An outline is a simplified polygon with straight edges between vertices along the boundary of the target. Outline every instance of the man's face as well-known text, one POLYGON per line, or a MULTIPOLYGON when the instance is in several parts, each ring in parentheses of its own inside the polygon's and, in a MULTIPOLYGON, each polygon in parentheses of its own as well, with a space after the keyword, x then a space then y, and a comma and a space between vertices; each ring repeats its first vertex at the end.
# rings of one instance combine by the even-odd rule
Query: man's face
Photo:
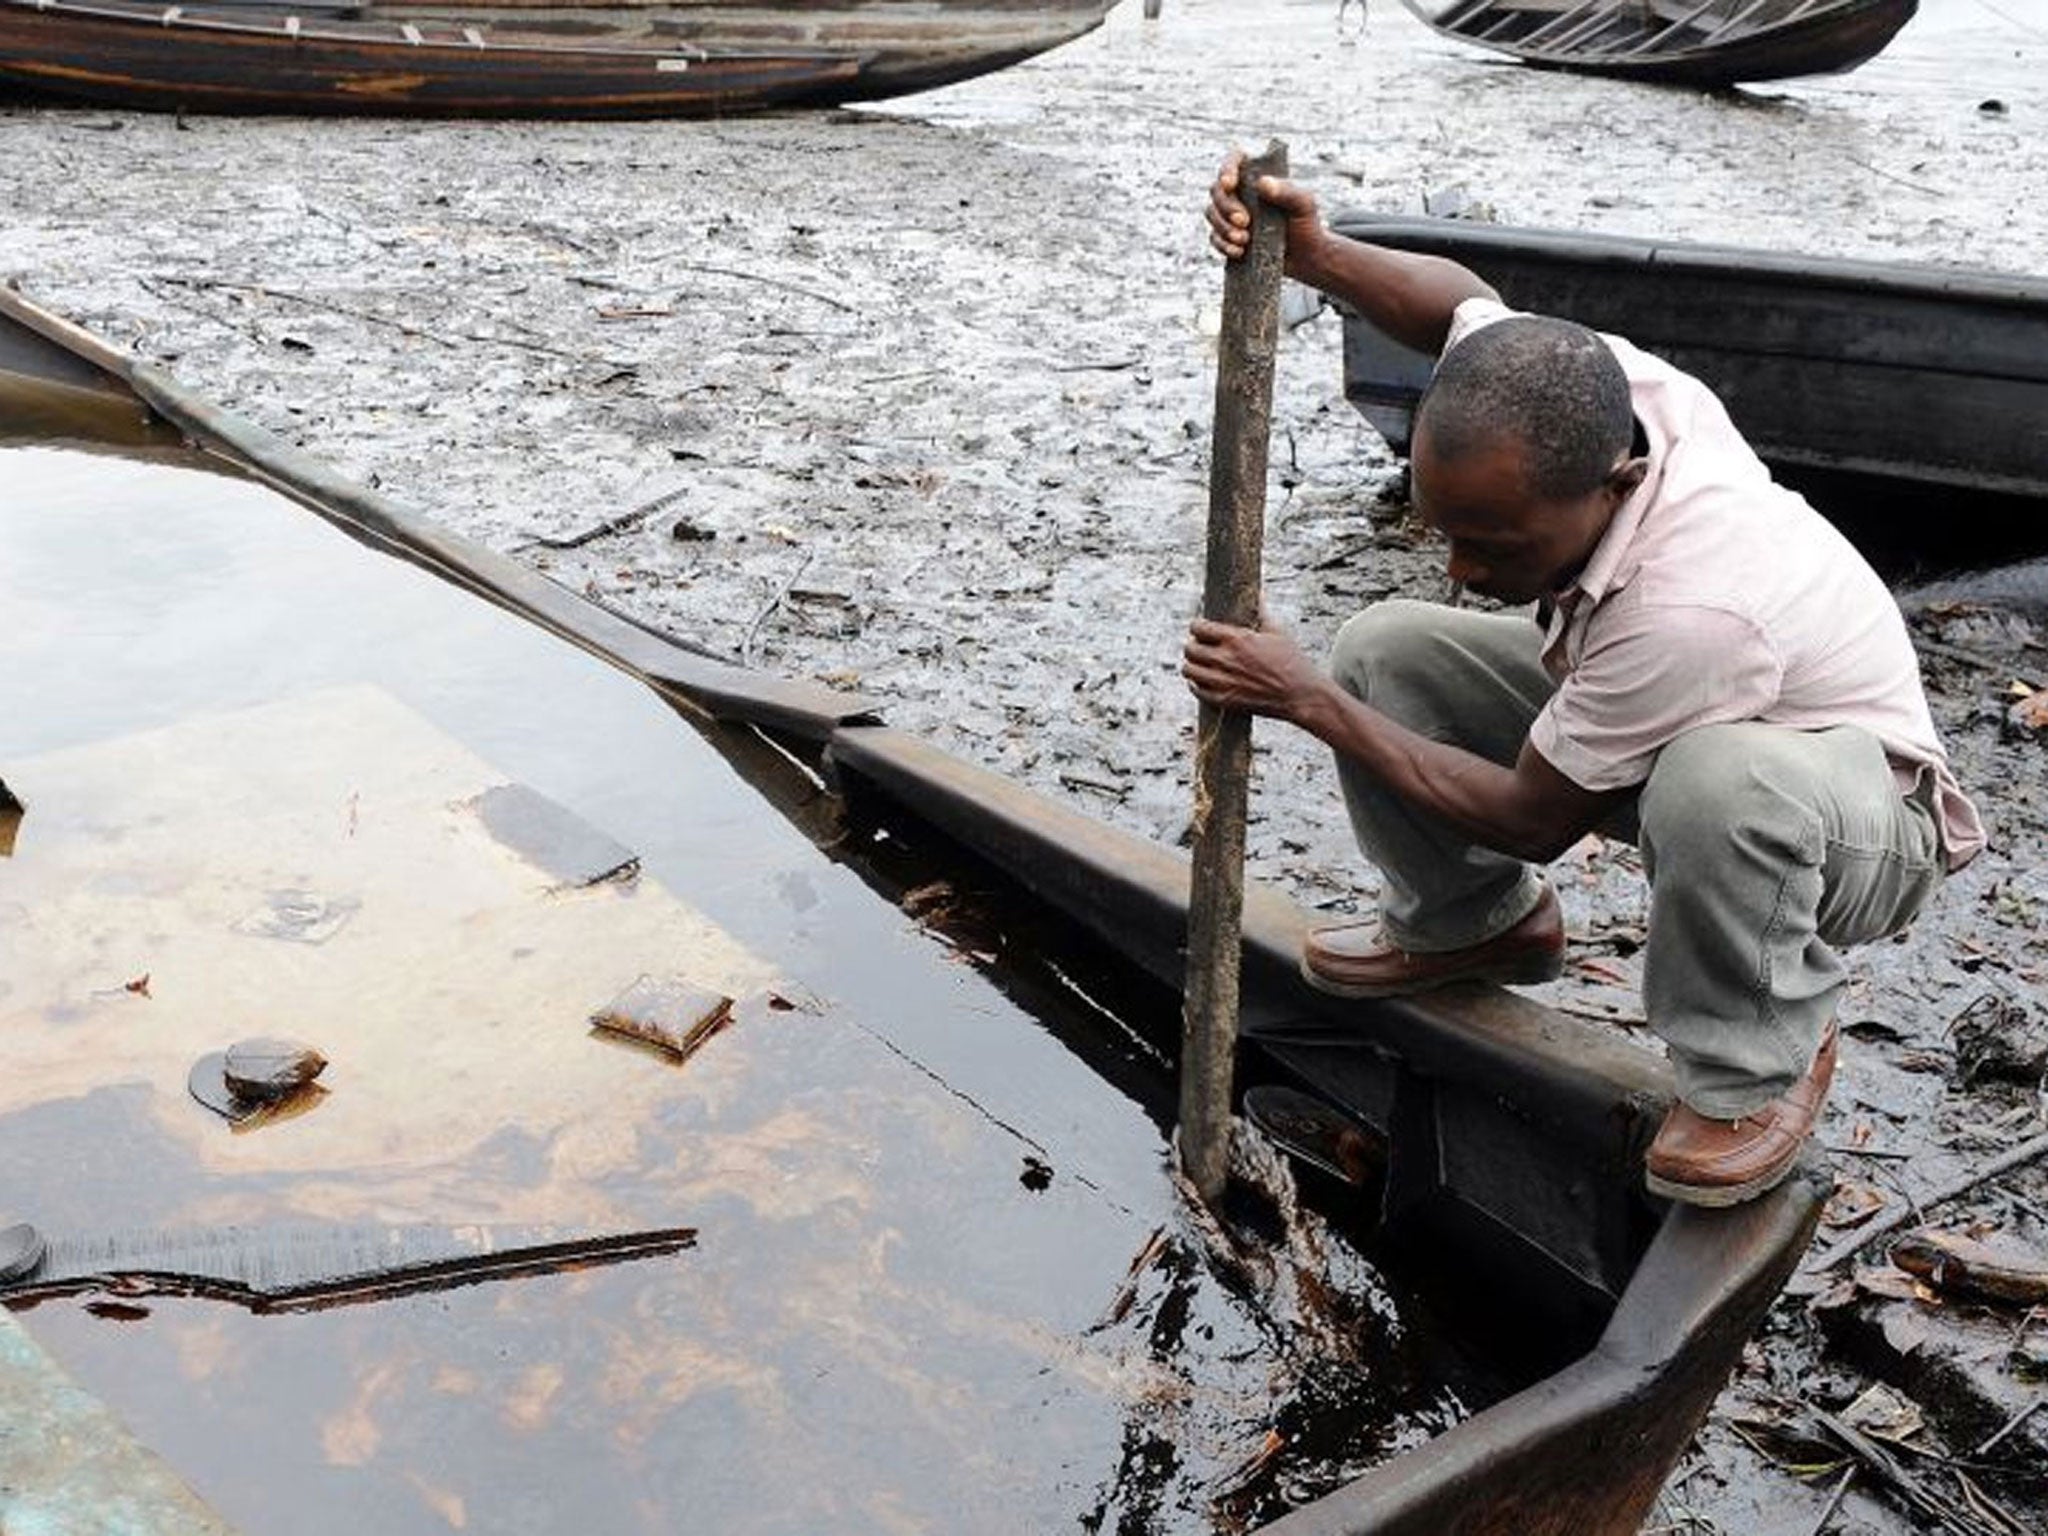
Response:
POLYGON ((1563 587, 1582 569, 1616 509, 1641 476, 1624 464, 1610 481, 1583 496, 1564 500, 1542 500, 1528 491, 1524 446, 1513 437, 1451 461, 1436 457, 1426 427, 1418 426, 1412 448, 1412 492, 1418 515, 1449 540, 1448 575, 1475 594, 1511 605, 1532 602, 1563 587))

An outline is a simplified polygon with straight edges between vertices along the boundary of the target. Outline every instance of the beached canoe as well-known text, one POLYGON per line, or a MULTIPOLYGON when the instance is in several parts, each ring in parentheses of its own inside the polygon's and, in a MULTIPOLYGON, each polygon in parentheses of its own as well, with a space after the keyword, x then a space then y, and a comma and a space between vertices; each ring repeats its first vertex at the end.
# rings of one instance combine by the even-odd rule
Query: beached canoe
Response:
MULTIPOLYGON (((124 713, 57 753, 0 745, 0 770, 23 791, 29 830, 58 836, 65 803, 91 781, 117 797, 155 796, 129 811, 165 836, 201 836, 209 856, 200 865, 209 892, 262 891, 253 870, 238 884, 226 878, 229 857, 256 859, 255 812, 307 870, 345 856, 354 928, 316 950, 260 949, 298 978, 290 999, 300 1011, 330 1009, 329 1035, 356 1037, 347 1054, 353 1085, 337 1082, 333 1103, 262 1135, 230 1163, 178 1161, 175 1169, 225 1189, 259 1153, 293 1174, 301 1146, 348 1168, 367 1155, 379 1189, 395 1179, 421 1218, 437 1216, 451 1197, 473 1198, 476 1178, 453 1179, 450 1147, 476 1142, 492 1175, 532 1198, 536 1179, 569 1210, 588 1198, 581 1163, 606 1148, 622 1161, 598 1161, 607 1203, 656 1178, 683 1182, 661 1209, 701 1213, 709 1240, 688 1260, 707 1269, 753 1234, 752 1206, 722 1192, 729 1173, 761 1206, 760 1228, 796 1236, 775 1263, 737 1270, 761 1293, 802 1278, 822 1232, 858 1218, 864 1200, 791 1176, 788 1157, 820 1143, 819 1122, 864 1106, 912 1129, 924 1122, 904 1107, 928 1067, 843 1096, 813 1086, 797 1105, 783 1105, 771 1072, 777 1062, 893 1072, 900 1056, 845 1025, 846 1009, 822 999, 761 993, 759 975, 779 973, 740 941, 740 932, 767 934, 793 909, 808 914, 829 880, 829 870, 774 882, 772 855, 759 851, 779 810, 870 889, 906 910, 934 881, 986 894, 989 943, 1013 967, 1030 962, 1046 996, 1068 1000, 1058 1041, 1121 1084, 1165 1063, 1177 1042, 1189 865, 1179 850, 1100 823, 878 721, 873 702, 728 666, 591 604, 513 560, 438 527, 208 403, 151 366, 139 364, 0 288, 0 372, 23 394, 45 379, 59 390, 37 427, 67 422, 70 441, 95 441, 101 456, 162 451, 138 445, 137 416, 199 446, 208 461, 263 484, 372 549, 418 565, 405 602, 469 610, 443 580, 519 616, 676 703, 762 798, 755 820, 693 800, 688 815, 650 789, 646 805, 617 788, 624 766, 650 753, 662 758, 690 728, 675 718, 627 717, 623 682, 606 673, 606 716, 578 731, 578 751, 528 746, 506 726, 465 726, 463 738, 382 691, 326 687, 122 738, 124 713), (474 1066, 459 1050, 464 1030, 499 1040, 547 1004, 544 981, 580 997, 574 978, 596 960, 630 971, 635 943, 708 972, 728 996, 749 992, 757 1001, 731 1042, 728 1067, 751 1037, 763 1053, 749 1070, 706 1079, 707 1088, 676 1108, 667 1077, 591 1044, 580 1027, 545 1035, 539 1071, 512 1071, 529 1048, 494 1045, 492 1059, 510 1058, 503 1075, 449 1080, 409 1065, 421 1048, 444 1046, 465 1074, 474 1066), (450 800, 464 785, 489 781, 497 767, 480 761, 483 749, 533 754, 555 781, 601 755, 589 773, 612 817, 634 815, 651 841, 636 889, 595 888, 573 897, 509 875, 505 854, 450 800), (411 914, 389 932, 455 947, 431 1032, 419 1029, 421 1014, 393 1008, 372 940, 380 912, 411 914), (767 1073, 762 1111, 781 1139, 715 1157, 649 1156, 647 1138, 690 1131, 767 1073), (734 884, 718 898, 731 928, 685 912, 663 871, 711 868, 714 853, 731 841, 734 884), (316 815, 248 790, 248 803, 223 799, 222 783, 269 763, 281 785, 314 775, 316 815), (610 1129, 577 1156, 550 1156, 545 1149, 598 1104, 610 1129), (491 922, 419 923, 474 907, 488 889, 491 922), (311 986, 315 965, 362 976, 363 986, 311 986), (771 1058, 766 1020, 787 1019, 790 1056, 771 1058), (389 1122, 414 1139, 343 1134, 389 1122), (491 1128, 507 1118, 533 1126, 532 1140, 491 1128), (776 890, 748 897, 745 870, 776 890), (1156 1039, 1142 1033, 1148 1019, 1163 1030, 1156 1039)), ((1670 1208, 1644 1194, 1640 1155, 1671 1099, 1662 1060, 1634 1041, 1497 989, 1479 986, 1388 1002, 1345 1001, 1314 992, 1300 979, 1294 960, 1311 913, 1253 884, 1245 891, 1241 1084, 1308 1095, 1360 1144, 1385 1148, 1365 1186, 1328 1196, 1348 1217, 1373 1225, 1434 1308, 1461 1336, 1519 1362, 1514 1387, 1422 1443, 1282 1515, 1270 1528, 1284 1536, 1632 1536, 1812 1233, 1826 1183, 1809 1173, 1734 1209, 1670 1208)), ((684 1276, 613 1333, 626 1363, 647 1357, 650 1335, 674 1317, 693 1328, 747 1321, 768 1336, 740 1328, 722 1356, 682 1327, 656 1341, 687 1358, 675 1375, 675 1404, 647 1406, 662 1383, 614 1393, 589 1409, 641 1465, 657 1446, 669 1455, 744 1415, 770 1388, 694 1393, 714 1366, 718 1382, 800 1382, 809 1426, 823 1412, 835 1355, 805 1356, 802 1368, 752 1369, 753 1356, 819 1313, 820 1297, 901 1295, 920 1330, 946 1329, 961 1316, 930 1304, 902 1232, 861 1248, 862 1264, 787 1310, 725 1305, 715 1318, 689 1311, 707 1287, 684 1276), (686 1414, 697 1403, 691 1434, 644 1433, 655 1410, 686 1414)), ((979 1274, 1001 1221, 1041 1221, 1035 1239, 1092 1211, 1116 1232, 1145 1232, 1116 1190, 1070 1207, 1041 1207, 1048 1165, 1015 1172, 1017 1127, 1078 1115, 1073 1083, 1041 1092, 1010 1061, 983 1021, 961 1028, 943 1004, 929 1008, 928 1049, 979 1075, 978 1096, 942 1079, 942 1129, 958 1123, 993 1146, 991 1183, 973 1219, 949 1217, 939 1230, 946 1275, 979 1274)), ((153 902, 157 997, 138 1003, 128 988, 95 1000, 94 1029, 122 1028, 123 1000, 147 1014, 150 1045, 170 1094, 183 1095, 174 1030, 223 1026, 224 988, 173 985, 177 975, 228 976, 178 956, 232 952, 247 964, 248 927, 188 907, 162 878, 133 898, 153 902)), ((412 1437, 390 1390, 379 1384, 374 1420, 388 1446, 420 1439, 445 1477, 445 1446, 463 1435, 504 1435, 506 1393, 470 1393, 462 1372, 416 1372, 435 1432, 412 1437)), ((58 1281, 138 1279, 161 1290, 246 1289, 245 1268, 208 1261, 196 1275, 174 1245, 51 1244, 82 1255, 58 1281), (141 1263, 149 1272, 131 1277, 119 1265, 141 1263)), ((839 935, 846 920, 796 922, 806 945, 835 945, 812 958, 820 987, 860 992, 867 974, 911 964, 900 936, 839 935)), ((951 1432, 955 1406, 976 1382, 965 1364, 943 1392, 927 1392, 912 1368, 931 1345, 841 1327, 828 1336, 863 1359, 881 1358, 894 1399, 928 1398, 951 1432)), ((597 1303, 513 1297, 494 1311, 476 1310, 463 1335, 487 1352, 495 1336, 553 1338, 597 1303)), ((1124 1441, 1124 1463, 1106 1475, 1103 1508, 1136 1509, 1128 1528, 1194 1528, 1145 1503, 1153 1441, 1124 1441)), ((193 531, 206 572, 235 570, 259 526, 290 532, 205 498, 207 532, 193 531)), ((1083 1333, 993 1319, 977 1339, 978 1358, 1044 1341, 1051 1359, 1066 1362, 1109 1324, 1081 1319, 1083 1333)), ((352 1369, 381 1384, 373 1331, 362 1331, 364 1359, 334 1362, 315 1333, 244 1332, 252 1350, 291 1346, 304 1350, 292 1372, 352 1369)), ((448 638, 462 623, 438 613, 418 636, 380 599, 378 622, 398 626, 383 644, 346 647, 380 665, 387 644, 425 642, 435 649, 434 673, 463 680, 448 638)), ((24 1402, 21 1418, 37 1419, 47 1373, 9 1364, 25 1352, 0 1318, 0 1401, 24 1402)), ((131 1053, 79 1054, 80 1024, 37 1017, 37 1028, 68 1030, 62 1069, 89 1085, 118 1063, 123 1083, 143 1072, 131 1053)), ((0 1445, 0 1481, 26 1498, 59 1496, 28 1437, 0 1445)), ((269 627, 257 611, 286 612, 296 633, 323 624, 304 604, 254 593, 234 614, 233 634, 261 641, 269 627)), ((1011 1311, 1055 1278, 1054 1255, 1001 1248, 1017 1271, 1002 1278, 1011 1311)), ((593 1379, 580 1358, 534 1357, 544 1390, 531 1423, 558 1392, 575 1403, 593 1379)), ((123 1136, 181 1137, 213 1152, 221 1134, 200 1126, 134 1113, 112 1122, 123 1136)), ((20 878, 60 880, 81 902, 114 885, 93 871, 45 857, 20 878)), ((171 563, 176 581, 180 526, 151 520, 153 545, 131 563, 140 582, 171 563)), ((360 1232, 319 1233, 315 1257, 338 1247, 351 1296, 365 1290, 360 1232)), ((728 1478, 737 1498, 784 1500, 803 1492, 800 1462, 778 1468, 779 1486, 728 1478)), ((497 1480, 567 1474, 518 1439, 497 1480)), ((1110 1319, 1147 1283, 1161 1232, 1140 1250, 1121 1291, 1106 1297, 1110 1319)), ((972 1454, 913 1454, 925 1462, 996 1464, 1015 1448, 964 1440, 972 1454)), ((896 985, 873 992, 875 1007, 916 1024, 925 1005, 896 985)), ((919 1153, 930 1161, 890 1173, 914 1181, 920 1167, 959 1181, 963 1153, 919 1153)), ((529 694, 557 662, 522 651, 514 675, 529 694)), ((1173 1340, 1180 1323, 1104 1374, 1113 1383, 1173 1340)), ((335 561, 305 561, 296 579, 333 587, 335 561)), ((461 709, 482 709, 497 690, 474 679, 460 690, 461 709)), ((76 1496, 63 1508, 90 1513, 111 1504, 112 1491, 76 1496)), ((93 845, 112 857, 141 858, 99 828, 93 845)), ((209 624, 217 606, 187 595, 177 606, 209 624)), ((389 1327, 432 1325, 436 1313, 391 1313, 389 1327)), ((323 1191, 344 1188, 331 1165, 309 1162, 323 1191)), ((110 1116, 129 1100, 101 1093, 86 1107, 110 1116)), ((52 1204, 79 1203, 67 1179, 52 1182, 52 1204)), ((1067 1167, 1054 1191, 1095 1189, 1067 1167)), ((113 645, 125 690, 138 659, 113 645)), ((1038 1371, 1031 1377, 1031 1402, 1059 1385, 1038 1371)), ((786 1438, 798 1418, 778 1409, 770 1424, 786 1438)), ((108 1349, 149 1337, 123 1325, 108 1349)), ((13 1086, 32 1106, 42 1079, 13 1086)), ((839 1454, 838 1444, 815 1443, 806 1458, 839 1454)), ((1087 1485, 1087 1470, 1064 1471, 1063 1484, 1087 1485)), ((75 1092, 57 1096, 64 1114, 83 1102, 75 1092)), ((191 671, 184 650, 170 650, 180 674, 191 671)), ((678 1485, 701 1510, 703 1487, 678 1485)), ((63 912, 31 914, 54 930, 63 912)), ((891 1193, 881 1179, 866 1187, 876 1200, 891 1193)))
POLYGON ((271 4, 237 0, 182 5, 143 0, 0 0, 0 88, 54 101, 191 112, 555 118, 707 117, 765 109, 824 106, 921 90, 997 69, 1067 41, 1098 24, 1110 0, 1070 0, 1042 7, 894 5, 741 9, 724 5, 503 6, 355 5, 339 0, 271 4))
POLYGON ((1403 0, 1420 19, 1443 35, 1502 51, 1537 66, 1707 87, 1845 71, 1877 54, 1916 12, 1918 0, 1403 0))
MULTIPOLYGON (((1357 240, 1452 258, 1477 272, 1517 308, 1568 318, 1629 339, 1709 383, 1760 455, 1866 549, 1928 567, 2021 557, 2048 547, 2048 279, 1955 268, 1827 259, 1754 250, 1357 211, 1337 215, 1332 226, 1357 240)), ((1345 394, 1397 451, 1405 452, 1412 412, 1433 360, 1398 344, 1355 315, 1343 328, 1345 394)))

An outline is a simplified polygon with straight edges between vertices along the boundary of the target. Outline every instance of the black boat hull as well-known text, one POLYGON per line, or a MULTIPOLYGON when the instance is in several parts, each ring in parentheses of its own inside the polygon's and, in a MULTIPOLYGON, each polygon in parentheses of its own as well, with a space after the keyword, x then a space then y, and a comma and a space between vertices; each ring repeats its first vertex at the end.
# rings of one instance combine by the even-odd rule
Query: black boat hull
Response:
MULTIPOLYGON (((1850 70, 1878 54, 1917 12, 1918 0, 1852 0, 1795 9, 1777 22, 1761 21, 1750 29, 1713 26, 1713 7, 1696 7, 1696 21, 1675 21, 1646 4, 1625 0, 1603 6, 1583 5, 1588 18, 1566 27, 1559 23, 1577 12, 1502 4, 1453 4, 1433 13, 1412 0, 1408 7, 1442 35, 1510 54, 1532 66, 1711 89, 1850 70)), ((1760 12, 1760 3, 1735 9, 1735 16, 1760 12)))
MULTIPOLYGON (((1354 212, 1332 221, 1343 234, 1389 247, 1450 257, 1477 272, 1517 308, 1562 316, 1626 338, 1690 371, 1714 388, 1761 456, 1858 540, 1936 542, 1947 536, 1934 522, 1949 508, 1980 532, 2011 535, 1989 554, 2019 556, 2048 544, 2041 508, 2048 503, 2048 281, 1967 270, 1808 258, 1751 250, 1354 212)), ((1432 360, 1396 344, 1355 315, 1345 322, 1345 394, 1398 451, 1405 451, 1409 419, 1432 360)))

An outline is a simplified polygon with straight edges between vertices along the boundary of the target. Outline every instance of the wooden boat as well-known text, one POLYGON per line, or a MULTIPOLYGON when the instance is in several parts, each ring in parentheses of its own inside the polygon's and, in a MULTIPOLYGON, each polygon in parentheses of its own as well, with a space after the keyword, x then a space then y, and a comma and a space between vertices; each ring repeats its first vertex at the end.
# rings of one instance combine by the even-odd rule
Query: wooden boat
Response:
POLYGON ((1511 54, 1532 65, 1703 87, 1845 71, 1877 54, 1916 12, 1918 0, 1403 0, 1422 21, 1444 35, 1511 54))
MULTIPOLYGON (((1669 1102, 1670 1078, 1660 1059, 1614 1033, 1495 989, 1475 987, 1389 1002, 1345 1002, 1307 988, 1294 964, 1309 913, 1255 883, 1246 891, 1241 1080, 1309 1093, 1382 1142, 1388 1159, 1376 1184, 1332 1196, 1381 1228, 1390 1252, 1440 1283, 1432 1303, 1505 1332, 1530 1363, 1524 1385, 1410 1451, 1277 1519, 1279 1535, 1524 1536, 1632 1536, 1810 1236, 1828 1181, 1800 1175, 1756 1202, 1729 1210, 1665 1207, 1642 1192, 1640 1155, 1669 1102)), ((0 373, 57 387, 53 418, 124 453, 178 433, 223 465, 280 490, 356 539, 523 617, 677 703, 761 795, 876 891, 903 899, 935 877, 988 893, 1010 950, 1045 957, 1053 991, 1089 998, 1094 1044, 1077 1023, 1069 1045, 1131 1073, 1172 1050, 1187 918, 1188 862, 1176 849, 1102 824, 882 723, 872 701, 723 664, 639 626, 361 486, 0 289, 0 373), (1134 1053, 1129 996, 1163 999, 1168 1036, 1134 1053)), ((48 1470, 27 1433, 0 1447, 0 1480, 25 1499, 47 1491, 48 1470)), ((26 1344, 0 1316, 0 1401, 26 1344)), ((437 817, 447 812, 441 778, 414 773, 405 783, 437 817)), ((624 738, 604 734, 581 743, 614 765, 624 738)), ((139 1484, 153 1511, 179 1495, 139 1484)), ((323 817, 295 834, 334 841, 323 817)), ((203 1528, 131 1515, 156 1530, 203 1528)), ((574 1095, 551 1091, 547 1103, 560 1115, 574 1095)), ((446 859, 445 835, 418 856, 446 859)), ((292 732, 294 762, 313 755, 292 732)), ((890 1274, 904 1264, 892 1236, 890 1274)), ((649 814, 675 822, 665 801, 649 814)))
POLYGON ((763 109, 823 106, 922 90, 997 69, 1069 40, 1097 25, 1111 0, 1063 0, 1036 8, 998 1, 950 6, 902 4, 766 7, 617 5, 582 8, 547 5, 464 7, 315 0, 300 4, 221 0, 171 5, 150 0, 0 0, 0 88, 55 101, 138 109, 206 112, 491 117, 626 118, 718 116, 763 109))
POLYGON ((836 102, 876 99, 935 88, 1015 64, 1090 32, 1099 25, 1115 0, 606 0, 605 5, 561 5, 558 0, 484 0, 476 6, 453 0, 370 0, 371 13, 410 18, 480 19, 500 25, 555 25, 570 31, 598 20, 637 15, 654 35, 716 52, 854 54, 862 61, 854 79, 831 94, 836 102))
MULTIPOLYGON (((1960 564, 2041 553, 2048 538, 2048 280, 1964 269, 1814 258, 1730 247, 1499 226, 1458 220, 1349 211, 1332 226, 1355 239, 1453 258, 1480 274, 1516 307, 1562 316, 1619 335, 1684 367, 1714 388, 1760 455, 1856 540, 1889 563, 1960 564), (1939 516, 1950 502, 1961 515, 1939 516)), ((1398 345, 1354 315, 1344 325, 1345 394, 1398 451, 1405 451, 1409 420, 1433 360, 1398 345)))

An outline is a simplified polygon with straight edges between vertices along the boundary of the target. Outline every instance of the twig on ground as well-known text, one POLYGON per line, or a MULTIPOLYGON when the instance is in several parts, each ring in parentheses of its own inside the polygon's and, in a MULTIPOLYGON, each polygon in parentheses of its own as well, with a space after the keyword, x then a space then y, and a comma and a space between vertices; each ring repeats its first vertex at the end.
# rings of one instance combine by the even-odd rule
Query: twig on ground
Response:
POLYGON ((1843 159, 1875 175, 1904 187, 1935 197, 1943 197, 1948 195, 1945 191, 1898 175, 1862 158, 1845 152, 1837 151, 1843 159))
POLYGON ((664 260, 659 265, 678 267, 683 270, 702 274, 723 276, 775 288, 809 298, 842 312, 859 313, 856 307, 831 296, 793 283, 756 273, 710 264, 690 262, 671 262, 664 260))
POLYGON ((1839 1508, 1846 1493, 1859 1468, 1852 1464, 1845 1469, 1815 1522, 1808 1532, 1808 1536, 1821 1536, 1839 1508))
POLYGON ((1918 1513, 1934 1520, 1940 1529, 1955 1536, 2010 1536, 2009 1527, 1994 1523, 1970 1507, 1933 1488, 1873 1440, 1826 1410, 1813 1409, 1818 1422, 1862 1464, 1918 1513))
POLYGON ((1121 800, 1129 795, 1132 786, 1069 771, 1062 771, 1058 776, 1060 783, 1070 789, 1091 791, 1121 800))
POLYGON ((1846 1238, 1803 1267, 1807 1274, 1818 1274, 1832 1269, 1861 1251, 1878 1238, 1888 1234, 1912 1219, 1923 1219, 1926 1211, 1972 1191, 1980 1185, 2039 1158, 2048 1151, 2048 1134, 2042 1134, 2010 1149, 1971 1173, 1934 1192, 1916 1206, 1909 1204, 1846 1238))
POLYGON ((1961 1467, 1956 1467, 1953 1472, 1967 1507, 1997 1529, 2021 1536, 2030 1536, 2026 1528, 1980 1488, 1961 1467))
POLYGON ((1977 1446, 1972 1455, 1973 1459, 1986 1455, 2015 1431, 2035 1412, 2048 1402, 2048 1397, 2036 1397, 2009 1418, 2003 1426, 1977 1446))
POLYGON ((796 567, 770 600, 757 614, 748 627, 741 648, 741 665, 748 667, 754 666, 753 652, 754 644, 764 623, 787 599, 790 591, 801 578, 813 559, 815 551, 806 551, 796 567))
POLYGON ((457 346, 454 340, 405 321, 291 291, 265 285, 211 278, 160 273, 143 280, 145 288, 154 282, 188 288, 245 293, 322 310, 394 330, 413 338, 431 341, 448 348, 457 346))
POLYGON ((550 346, 540 342, 502 335, 467 332, 444 335, 393 318, 302 293, 261 284, 170 274, 157 274, 152 278, 143 280, 145 288, 152 281, 193 288, 241 292, 311 308, 395 330, 409 337, 429 341, 451 349, 462 342, 524 350, 576 362, 593 361, 587 354, 550 346))
POLYGON ((2011 659, 1988 656, 1962 647, 1916 635, 1913 640, 1916 648, 1927 654, 1971 666, 2000 676, 2012 676, 2025 670, 2015 667, 2011 659))
POLYGON ((515 551, 535 547, 557 550, 570 550, 580 548, 601 538, 632 529, 647 518, 677 501, 685 494, 687 487, 678 486, 611 518, 603 520, 579 532, 564 536, 536 534, 513 547, 515 551))

